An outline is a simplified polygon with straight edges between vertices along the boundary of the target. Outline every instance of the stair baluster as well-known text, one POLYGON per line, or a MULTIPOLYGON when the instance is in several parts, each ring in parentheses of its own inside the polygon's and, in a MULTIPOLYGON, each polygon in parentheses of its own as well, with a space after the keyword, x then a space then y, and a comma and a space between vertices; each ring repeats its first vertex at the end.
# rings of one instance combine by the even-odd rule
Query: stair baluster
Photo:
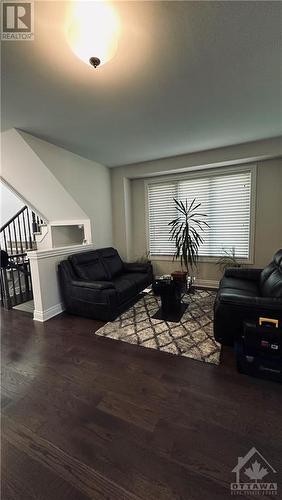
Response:
POLYGON ((1 265, 0 276, 0 283, 1 303, 5 309, 9 309, 18 304, 32 299, 32 290, 29 259, 27 257, 27 251, 35 249, 36 245, 35 233, 40 232, 40 226, 45 224, 44 220, 28 207, 26 205, 20 210, 5 224, 0 229, 1 247, 8 256, 8 266, 1 265))

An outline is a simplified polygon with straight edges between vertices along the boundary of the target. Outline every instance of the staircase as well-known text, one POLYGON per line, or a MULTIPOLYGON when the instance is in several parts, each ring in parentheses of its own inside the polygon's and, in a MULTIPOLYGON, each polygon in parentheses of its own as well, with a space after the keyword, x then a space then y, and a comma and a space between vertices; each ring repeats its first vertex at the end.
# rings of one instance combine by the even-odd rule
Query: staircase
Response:
POLYGON ((0 228, 0 239, 1 249, 8 254, 8 265, 5 261, 5 256, 4 254, 1 263, 1 273, 0 277, 1 293, 1 305, 6 309, 10 309, 15 306, 30 300, 33 298, 32 289, 29 260, 27 256, 27 251, 37 250, 37 238, 42 234, 42 230, 47 224, 31 209, 25 205, 22 209, 17 212, 13 217, 0 228))

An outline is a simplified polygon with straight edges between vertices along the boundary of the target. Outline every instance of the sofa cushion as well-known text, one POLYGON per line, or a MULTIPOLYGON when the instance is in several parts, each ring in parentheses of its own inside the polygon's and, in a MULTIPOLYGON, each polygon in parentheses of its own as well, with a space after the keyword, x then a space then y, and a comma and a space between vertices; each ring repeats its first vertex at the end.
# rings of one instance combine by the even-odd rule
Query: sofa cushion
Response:
POLYGON ((98 254, 97 251, 90 251, 88 252, 84 252, 70 256, 69 255, 69 259, 78 277, 84 280, 95 281, 106 281, 110 279, 109 274, 98 254))
POLYGON ((282 298, 282 248, 274 255, 273 261, 262 271, 260 279, 260 289, 261 295, 267 297, 282 298))
POLYGON ((97 251, 105 266, 110 276, 110 279, 114 278, 114 277, 120 275, 123 270, 123 263, 118 253, 114 248, 110 247, 108 248, 100 249, 97 251))
POLYGON ((135 284, 134 281, 130 281, 122 276, 121 277, 117 277, 113 280, 118 297, 118 302, 121 303, 125 302, 129 300, 134 299, 137 293, 137 289, 135 284))
POLYGON ((256 291, 248 290, 243 290, 236 288, 227 288, 229 287, 222 288, 220 287, 217 294, 217 298, 221 300, 223 298, 226 296, 230 296, 230 295, 242 298, 247 297, 255 297, 259 296, 254 292, 256 291))
POLYGON ((134 283, 137 288, 138 293, 148 286, 148 275, 147 275, 143 273, 137 273, 131 272, 129 273, 125 273, 122 275, 123 279, 125 279, 132 283, 134 283))
POLYGON ((227 267, 225 270, 224 275, 226 277, 230 277, 235 278, 246 281, 246 280, 251 281, 259 281, 261 272, 262 272, 262 269, 258 268, 231 267, 227 267))
POLYGON ((254 281, 234 278, 232 277, 224 276, 221 281, 220 284, 220 288, 223 289, 227 288, 230 289, 239 290, 243 291, 248 292, 256 296, 260 296, 260 292, 259 290, 258 283, 254 281))

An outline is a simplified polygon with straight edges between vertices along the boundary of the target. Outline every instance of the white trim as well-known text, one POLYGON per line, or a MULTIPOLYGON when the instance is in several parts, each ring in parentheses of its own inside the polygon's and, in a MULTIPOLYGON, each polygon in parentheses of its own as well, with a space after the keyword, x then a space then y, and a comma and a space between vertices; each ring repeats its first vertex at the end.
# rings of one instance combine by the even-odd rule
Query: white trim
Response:
POLYGON ((50 221, 50 225, 53 226, 60 226, 77 225, 82 225, 86 223, 89 223, 89 219, 67 219, 65 220, 54 220, 50 221))
POLYGON ((55 256, 77 253, 80 251, 90 250, 94 250, 94 245, 92 244, 84 244, 86 245, 80 244, 82 245, 75 245, 63 247, 59 247, 55 249, 36 251, 27 252, 27 255, 30 260, 39 260, 55 256))
MULTIPOLYGON (((145 208, 145 227, 146 247, 146 251, 150 253, 149 236, 149 210, 148 201, 149 193, 148 189, 149 185, 162 183, 165 184, 175 181, 188 180, 192 178, 210 177, 220 175, 228 175, 240 172, 251 172, 251 190, 250 213, 250 228, 249 251, 249 259, 238 259, 238 262, 246 264, 254 264, 254 258, 255 230, 256 208, 257 184, 257 163, 250 163, 235 167, 229 166, 218 168, 210 168, 207 172, 203 169, 188 173, 175 175, 167 174, 152 178, 144 178, 145 208)), ((199 262, 216 262, 219 257, 199 256, 199 262)), ((174 256, 154 256, 150 255, 150 260, 171 260, 174 256)))
POLYGON ((36 310, 34 310, 33 316, 33 320, 35 321, 44 322, 61 313, 65 310, 62 303, 59 303, 47 309, 42 311, 36 310))
POLYGON ((217 280, 208 280, 198 279, 196 278, 195 282, 195 286, 198 286, 206 288, 211 288, 218 289, 219 285, 219 281, 217 280))
MULTIPOLYGON (((257 188, 257 163, 251 170, 251 189, 250 212, 250 226, 249 249, 249 258, 247 263, 254 264, 255 244, 255 240, 256 218, 256 210, 257 188)), ((240 263, 239 259, 238 260, 240 263)))
POLYGON ((146 254, 149 255, 150 259, 154 260, 150 254, 149 234, 149 189, 148 191, 149 181, 144 180, 144 184, 145 202, 145 234, 146 250, 146 254))

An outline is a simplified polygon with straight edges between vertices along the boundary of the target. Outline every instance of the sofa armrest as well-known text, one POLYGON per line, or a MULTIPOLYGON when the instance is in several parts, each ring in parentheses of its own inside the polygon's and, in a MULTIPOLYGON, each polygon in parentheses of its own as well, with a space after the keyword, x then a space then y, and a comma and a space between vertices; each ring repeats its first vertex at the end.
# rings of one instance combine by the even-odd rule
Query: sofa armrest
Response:
POLYGON ((246 268, 230 267, 225 270, 224 276, 227 277, 232 277, 240 279, 244 279, 248 280, 257 281, 259 280, 262 269, 252 268, 246 268))
POLYGON ((147 273, 151 271, 151 267, 152 267, 150 263, 143 263, 145 264, 139 263, 124 263, 124 271, 131 272, 147 273))
POLYGON ((239 296, 234 294, 226 293, 222 293, 219 299, 220 303, 232 306, 245 307, 252 309, 258 309, 258 313, 260 309, 266 310, 266 309, 279 312, 282 317, 282 298, 259 297, 239 296))
POLYGON ((84 288, 92 289, 98 291, 100 290, 113 289, 115 288, 114 283, 110 281, 97 281, 89 282, 81 280, 72 280, 72 285, 77 287, 84 288))

